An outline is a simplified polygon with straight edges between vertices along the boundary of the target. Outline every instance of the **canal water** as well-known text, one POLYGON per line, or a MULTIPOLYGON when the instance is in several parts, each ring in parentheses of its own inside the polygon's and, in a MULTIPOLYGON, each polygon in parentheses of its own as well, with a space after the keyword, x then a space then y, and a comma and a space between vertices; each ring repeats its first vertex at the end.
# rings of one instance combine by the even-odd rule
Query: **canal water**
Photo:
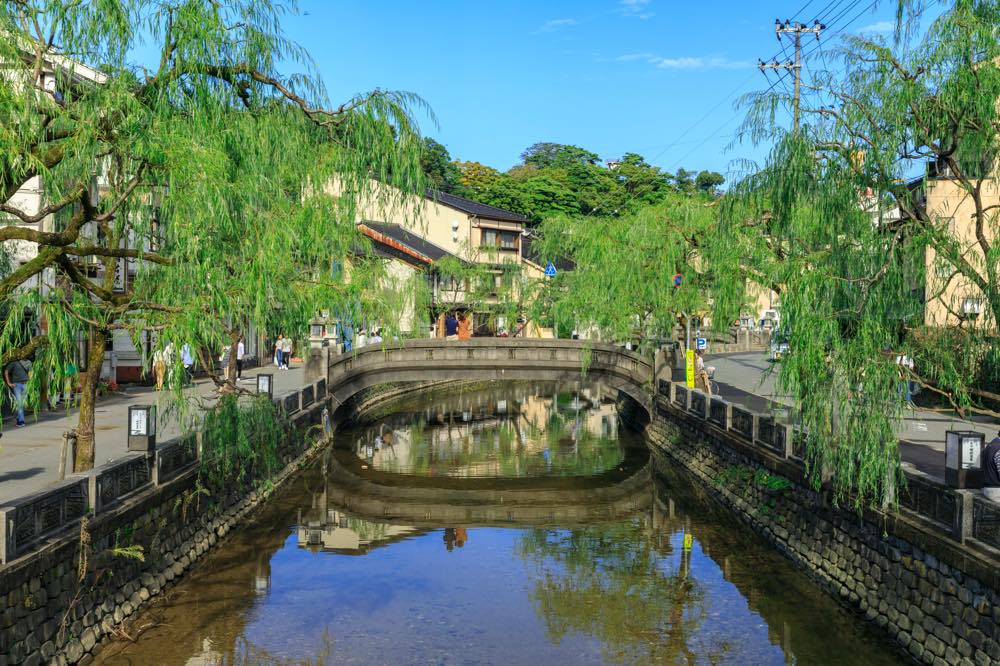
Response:
POLYGON ((596 382, 566 384, 503 384, 408 395, 338 434, 333 448, 275 495, 258 515, 192 568, 184 580, 125 627, 134 640, 105 643, 96 661, 102 664, 847 664, 904 664, 885 637, 839 607, 758 538, 699 494, 699 489, 676 472, 657 474, 640 438, 617 417, 616 394, 596 382))

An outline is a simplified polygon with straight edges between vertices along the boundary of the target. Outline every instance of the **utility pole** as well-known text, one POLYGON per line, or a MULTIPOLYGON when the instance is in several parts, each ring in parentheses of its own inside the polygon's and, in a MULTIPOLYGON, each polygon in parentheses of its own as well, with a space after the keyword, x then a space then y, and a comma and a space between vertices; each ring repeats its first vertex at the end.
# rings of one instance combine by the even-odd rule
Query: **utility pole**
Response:
POLYGON ((768 69, 781 69, 791 71, 794 77, 793 104, 793 130, 797 132, 799 127, 801 84, 801 39, 803 34, 808 33, 814 34, 818 42, 821 31, 827 27, 816 20, 811 28, 802 23, 787 20, 783 23, 776 18, 775 27, 776 37, 780 43, 784 35, 792 35, 794 43, 794 61, 780 62, 776 60, 770 63, 759 61, 759 68, 762 72, 768 69))

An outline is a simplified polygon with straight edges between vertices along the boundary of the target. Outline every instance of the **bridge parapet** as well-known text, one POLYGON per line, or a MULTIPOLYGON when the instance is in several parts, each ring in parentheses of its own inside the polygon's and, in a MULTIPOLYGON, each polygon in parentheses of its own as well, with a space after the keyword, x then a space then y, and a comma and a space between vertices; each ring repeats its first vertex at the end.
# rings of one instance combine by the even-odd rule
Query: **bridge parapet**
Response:
POLYGON ((519 338, 479 338, 466 341, 451 341, 440 339, 423 339, 387 342, 383 345, 369 345, 358 350, 329 357, 327 385, 335 403, 343 403, 359 391, 377 384, 392 381, 421 381, 449 379, 516 380, 558 380, 579 378, 583 371, 606 379, 649 409, 651 399, 648 387, 653 377, 653 362, 639 355, 612 345, 587 341, 519 338))

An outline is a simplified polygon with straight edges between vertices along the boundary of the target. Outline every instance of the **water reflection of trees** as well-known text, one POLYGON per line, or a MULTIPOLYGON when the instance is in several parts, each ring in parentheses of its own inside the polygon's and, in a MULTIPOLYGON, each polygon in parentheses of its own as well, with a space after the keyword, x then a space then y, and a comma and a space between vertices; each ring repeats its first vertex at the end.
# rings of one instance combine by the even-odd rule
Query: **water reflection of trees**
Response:
POLYGON ((380 419, 377 423, 357 433, 354 443, 355 452, 375 469, 390 472, 440 476, 537 477, 599 474, 615 467, 625 457, 619 439, 615 397, 599 383, 559 388, 553 385, 545 388, 517 385, 429 399, 421 405, 409 401, 410 411, 380 419))
POLYGON ((637 522, 568 531, 539 529, 527 531, 518 543, 517 552, 525 561, 533 580, 532 599, 537 613, 544 619, 549 639, 558 642, 572 632, 589 635, 601 642, 603 658, 616 663, 694 663, 700 659, 717 664, 730 649, 725 642, 711 643, 699 630, 708 618, 704 589, 690 574, 690 550, 674 553, 669 539, 659 540, 637 522))

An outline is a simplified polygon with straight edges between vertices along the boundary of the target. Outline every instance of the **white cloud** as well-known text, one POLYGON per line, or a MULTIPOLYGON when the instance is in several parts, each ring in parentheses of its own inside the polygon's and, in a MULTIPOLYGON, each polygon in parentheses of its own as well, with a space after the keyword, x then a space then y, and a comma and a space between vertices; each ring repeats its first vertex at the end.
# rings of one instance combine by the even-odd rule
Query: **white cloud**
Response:
POLYGON ((660 69, 687 70, 732 69, 741 69, 753 65, 748 61, 738 61, 719 56, 699 56, 663 57, 649 53, 633 53, 619 56, 615 60, 621 62, 643 61, 660 69))
POLYGON ((577 20, 572 18, 565 18, 563 19, 556 19, 548 21, 540 28, 538 32, 550 32, 565 27, 572 26, 577 24, 577 20))
POLYGON ((895 29, 895 24, 891 21, 883 20, 864 27, 858 30, 858 34, 886 35, 892 33, 895 29))
POLYGON ((745 68, 752 64, 747 61, 735 61, 722 57, 678 57, 676 58, 657 58, 654 63, 658 68, 665 69, 736 69, 745 68))
POLYGON ((654 13, 647 10, 651 0, 619 0, 619 10, 623 15, 643 20, 653 17, 654 13))
POLYGON ((653 54, 649 53, 634 53, 630 54, 625 54, 618 57, 614 60, 621 62, 626 62, 638 60, 644 60, 649 61, 658 57, 653 54))
POLYGON ((546 24, 542 26, 542 30, 554 30, 557 28, 563 28, 569 25, 576 25, 576 19, 552 19, 554 20, 544 22, 546 24))

